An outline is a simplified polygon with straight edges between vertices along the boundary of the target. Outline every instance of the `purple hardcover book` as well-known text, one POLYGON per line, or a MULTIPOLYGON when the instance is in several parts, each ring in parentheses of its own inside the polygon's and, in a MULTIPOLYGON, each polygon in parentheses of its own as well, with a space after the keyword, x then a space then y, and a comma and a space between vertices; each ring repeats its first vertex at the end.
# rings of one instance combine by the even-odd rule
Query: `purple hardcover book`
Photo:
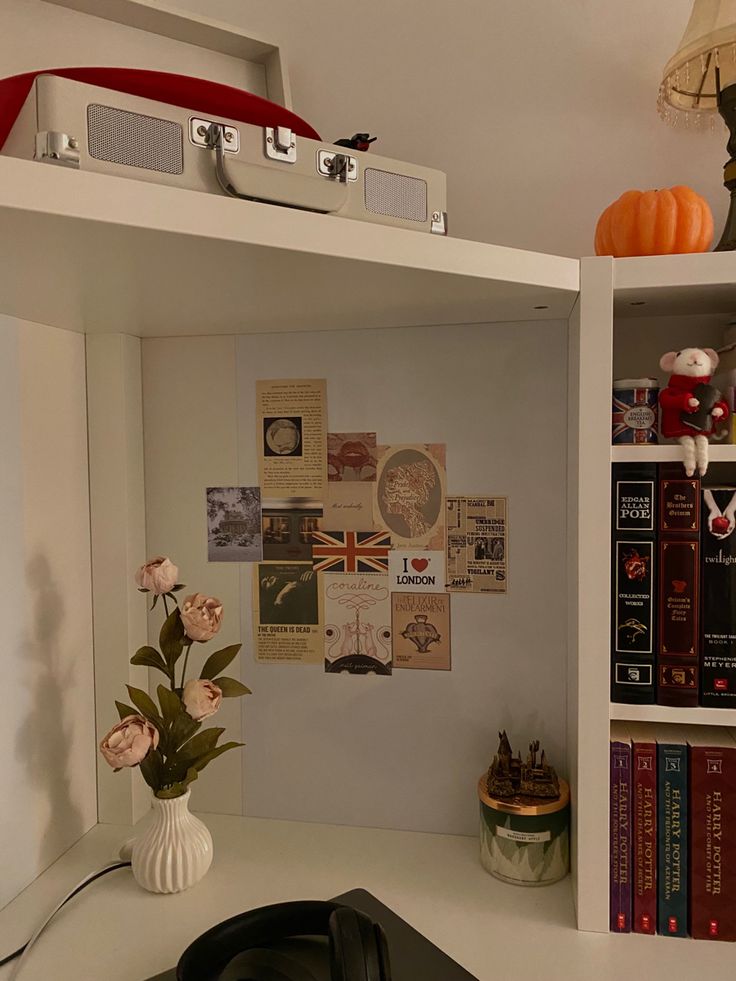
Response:
POLYGON ((610 731, 610 931, 615 932, 632 932, 632 891, 631 882, 632 846, 632 814, 631 791, 632 741, 625 725, 613 721, 610 731))

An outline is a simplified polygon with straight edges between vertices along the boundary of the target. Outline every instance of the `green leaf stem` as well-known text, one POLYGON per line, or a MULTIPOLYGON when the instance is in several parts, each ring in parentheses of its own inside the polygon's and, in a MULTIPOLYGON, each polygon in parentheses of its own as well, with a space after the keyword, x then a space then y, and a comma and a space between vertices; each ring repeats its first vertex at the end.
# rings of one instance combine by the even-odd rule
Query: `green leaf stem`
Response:
POLYGON ((140 769, 146 783, 155 791, 161 784, 161 779, 164 767, 163 760, 160 750, 156 749, 149 752, 140 765, 140 769))
POLYGON ((166 618, 160 632, 159 643, 166 663, 172 675, 174 667, 182 653, 184 645, 184 628, 178 607, 166 618))
POLYGON ((224 728, 213 727, 200 731, 187 742, 178 749, 176 754, 178 758, 185 760, 194 760, 208 753, 215 748, 217 741, 225 730, 224 728))
POLYGON ((170 679, 171 673, 168 668, 161 655, 155 648, 149 646, 145 646, 140 648, 130 659, 130 663, 134 665, 140 665, 154 668, 162 672, 170 679))
POLYGON ((115 703, 121 722, 126 717, 130 715, 140 715, 139 711, 135 708, 131 706, 116 700, 115 703))
POLYGON ((243 743, 231 741, 218 746, 192 763, 197 772, 201 772, 210 762, 229 750, 235 748, 245 745, 243 743))
POLYGON ((186 791, 190 783, 198 778, 198 774, 197 770, 189 767, 183 779, 160 789, 154 795, 160 799, 172 799, 183 795, 186 791))
POLYGON ((164 724, 155 704, 149 695, 144 691, 129 685, 126 685, 131 700, 141 714, 147 719, 153 723, 162 731, 164 724))
POLYGON ((210 680, 214 678, 223 671, 233 660, 237 655, 241 648, 242 644, 236 644, 215 652, 208 658, 204 665, 200 674, 200 678, 210 680))
POLYGON ((238 697, 247 694, 252 694, 251 690, 249 689, 239 681, 235 679, 223 676, 213 679, 213 683, 217 685, 222 691, 223 697, 238 697))
POLYGON ((174 692, 162 685, 157 686, 157 693, 162 712, 164 724, 168 728, 172 726, 176 718, 183 710, 183 706, 178 695, 174 692))
POLYGON ((192 719, 186 711, 179 714, 174 721, 170 732, 168 741, 170 752, 174 753, 200 729, 201 723, 192 719))

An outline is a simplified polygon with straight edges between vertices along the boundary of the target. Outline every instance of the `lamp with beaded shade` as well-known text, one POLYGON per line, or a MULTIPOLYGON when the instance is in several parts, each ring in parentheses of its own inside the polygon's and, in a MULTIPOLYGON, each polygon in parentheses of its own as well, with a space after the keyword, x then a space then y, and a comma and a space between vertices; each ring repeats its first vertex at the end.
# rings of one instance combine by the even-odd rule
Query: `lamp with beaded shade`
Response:
POLYGON ((666 121, 677 124, 701 126, 707 118, 717 111, 726 122, 730 136, 727 146, 730 158, 724 169, 724 184, 730 192, 731 202, 725 228, 715 251, 736 250, 736 0, 694 0, 692 12, 684 34, 677 49, 665 67, 659 92, 658 105, 660 114, 666 121))

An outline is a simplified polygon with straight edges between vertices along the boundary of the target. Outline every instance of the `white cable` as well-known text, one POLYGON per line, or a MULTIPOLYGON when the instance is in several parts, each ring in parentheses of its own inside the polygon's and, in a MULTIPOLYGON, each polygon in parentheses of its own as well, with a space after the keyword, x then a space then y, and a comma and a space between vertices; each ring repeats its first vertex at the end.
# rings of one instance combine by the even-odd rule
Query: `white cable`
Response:
POLYGON ((110 871, 119 868, 129 867, 131 862, 123 862, 116 860, 89 874, 68 892, 39 926, 31 937, 10 974, 9 981, 15 981, 29 953, 36 941, 59 910, 77 893, 91 882, 110 871))

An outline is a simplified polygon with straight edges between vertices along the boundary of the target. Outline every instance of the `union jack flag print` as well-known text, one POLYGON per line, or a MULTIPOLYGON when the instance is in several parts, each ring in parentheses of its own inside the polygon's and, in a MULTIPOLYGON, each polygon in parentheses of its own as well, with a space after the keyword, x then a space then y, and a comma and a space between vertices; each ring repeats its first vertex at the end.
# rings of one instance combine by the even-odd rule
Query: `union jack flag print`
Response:
POLYGON ((329 571, 339 573, 363 572, 368 573, 388 573, 388 557, 391 545, 390 534, 383 532, 364 532, 346 531, 324 532, 312 532, 313 546, 313 568, 315 572, 329 571))

